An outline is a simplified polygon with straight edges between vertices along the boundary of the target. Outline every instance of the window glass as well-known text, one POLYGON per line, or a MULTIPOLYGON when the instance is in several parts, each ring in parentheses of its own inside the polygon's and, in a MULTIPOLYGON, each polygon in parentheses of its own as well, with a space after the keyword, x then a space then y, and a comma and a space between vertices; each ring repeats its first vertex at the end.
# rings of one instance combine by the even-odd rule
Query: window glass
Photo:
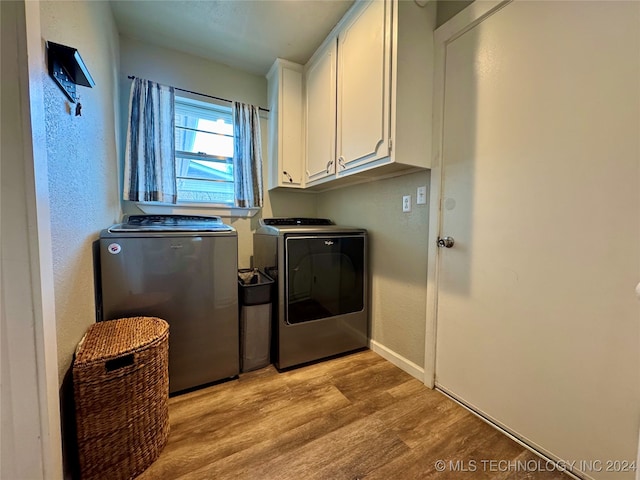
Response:
POLYGON ((181 97, 176 97, 175 106, 175 131, 176 169, 178 192, 178 202, 203 202, 230 205, 234 204, 233 163, 233 125, 231 109, 181 97))

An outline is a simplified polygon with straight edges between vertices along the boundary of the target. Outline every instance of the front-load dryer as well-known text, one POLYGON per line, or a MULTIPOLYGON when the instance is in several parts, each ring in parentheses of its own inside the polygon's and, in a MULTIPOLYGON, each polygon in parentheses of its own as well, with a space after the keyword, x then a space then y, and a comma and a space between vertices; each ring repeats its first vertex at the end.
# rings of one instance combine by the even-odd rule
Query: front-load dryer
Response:
POLYGON ((337 226, 327 219, 305 218, 270 218, 261 220, 260 226, 254 235, 254 265, 276 280, 273 302, 273 334, 272 357, 277 368, 282 369, 367 347, 368 336, 367 259, 367 233, 365 229, 337 226))

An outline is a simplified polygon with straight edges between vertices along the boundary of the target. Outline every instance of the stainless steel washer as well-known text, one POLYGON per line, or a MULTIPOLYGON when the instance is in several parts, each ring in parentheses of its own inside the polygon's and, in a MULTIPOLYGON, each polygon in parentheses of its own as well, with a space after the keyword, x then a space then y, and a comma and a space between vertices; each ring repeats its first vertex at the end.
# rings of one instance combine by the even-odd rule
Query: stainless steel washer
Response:
POLYGON ((219 217, 171 215, 136 215, 127 218, 121 223, 101 232, 99 243, 98 306, 98 321, 133 316, 157 316, 169 322, 169 374, 170 392, 176 392, 238 375, 239 371, 239 339, 237 273, 237 234, 234 228, 223 223, 219 217))
POLYGON ((254 235, 254 265, 276 279, 273 307, 273 342, 272 357, 277 368, 281 369, 366 347, 368 338, 367 257, 367 233, 364 229, 336 226, 328 219, 302 218, 274 218, 261 220, 261 225, 254 235))

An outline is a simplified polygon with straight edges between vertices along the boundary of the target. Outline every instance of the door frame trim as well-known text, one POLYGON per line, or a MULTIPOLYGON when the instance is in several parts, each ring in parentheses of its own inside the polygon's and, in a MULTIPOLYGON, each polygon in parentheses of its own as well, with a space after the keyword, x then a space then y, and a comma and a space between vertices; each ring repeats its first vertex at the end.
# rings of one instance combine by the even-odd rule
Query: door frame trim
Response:
POLYGON ((446 48, 448 44, 484 20, 509 4, 513 0, 486 0, 474 2, 436 30, 434 34, 435 63, 434 67, 433 112, 433 134, 431 180, 429 207, 428 247, 427 291, 426 314, 425 343, 424 384, 430 388, 434 388, 436 383, 437 310, 438 303, 439 257, 439 250, 436 246, 437 239, 440 234, 441 222, 442 162, 441 155, 443 145, 444 133, 443 129, 445 90, 445 72, 446 48))

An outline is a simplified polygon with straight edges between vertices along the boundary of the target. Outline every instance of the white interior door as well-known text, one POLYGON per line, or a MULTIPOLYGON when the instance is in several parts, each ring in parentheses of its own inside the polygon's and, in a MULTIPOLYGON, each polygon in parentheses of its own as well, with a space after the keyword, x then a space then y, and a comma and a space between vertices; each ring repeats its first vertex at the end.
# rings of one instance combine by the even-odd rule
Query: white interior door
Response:
POLYGON ((631 465, 607 462, 636 460, 640 404, 640 307, 633 290, 640 279, 640 2, 591 1, 517 1, 497 10, 468 31, 445 42, 442 134, 441 235, 455 238, 455 246, 438 250, 436 385, 551 457, 577 463, 575 469, 592 478, 634 479, 631 465))

